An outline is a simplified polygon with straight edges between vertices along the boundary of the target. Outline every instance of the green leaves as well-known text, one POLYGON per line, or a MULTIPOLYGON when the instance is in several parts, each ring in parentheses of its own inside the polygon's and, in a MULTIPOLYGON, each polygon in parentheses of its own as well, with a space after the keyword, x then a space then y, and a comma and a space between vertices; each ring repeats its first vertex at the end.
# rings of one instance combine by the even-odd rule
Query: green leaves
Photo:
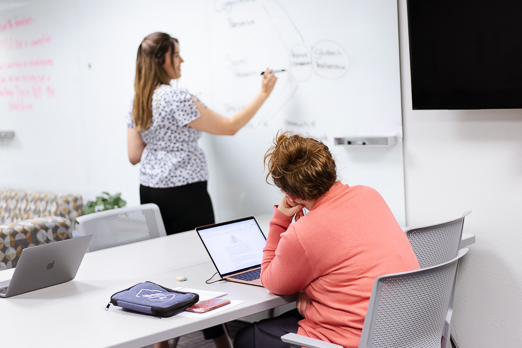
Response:
POLYGON ((84 205, 83 210, 83 214, 85 215, 101 211, 109 210, 122 207, 126 205, 126 201, 121 198, 121 193, 117 193, 113 195, 107 192, 102 192, 101 196, 96 196, 96 199, 93 201, 89 201, 84 205))

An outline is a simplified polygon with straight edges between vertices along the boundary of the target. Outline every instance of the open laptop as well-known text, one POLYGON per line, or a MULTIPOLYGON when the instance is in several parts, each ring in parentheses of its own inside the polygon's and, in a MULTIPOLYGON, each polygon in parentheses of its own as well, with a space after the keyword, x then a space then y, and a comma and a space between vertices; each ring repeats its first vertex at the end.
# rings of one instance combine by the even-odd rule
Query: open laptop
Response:
POLYGON ((23 249, 11 280, 0 282, 0 297, 9 297, 70 281, 75 277, 80 265, 89 245, 92 235, 87 235, 65 240, 23 249))
POLYGON ((247 217, 240 219, 199 227, 196 230, 221 278, 230 281, 254 285, 261 286, 260 275, 263 250, 267 240, 254 217, 247 217))

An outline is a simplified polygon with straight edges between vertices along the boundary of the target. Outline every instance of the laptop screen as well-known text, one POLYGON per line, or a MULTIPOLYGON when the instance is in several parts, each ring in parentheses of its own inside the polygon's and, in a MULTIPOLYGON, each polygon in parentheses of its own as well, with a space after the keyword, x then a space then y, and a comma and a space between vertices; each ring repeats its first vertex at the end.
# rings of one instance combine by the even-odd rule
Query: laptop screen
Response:
POLYGON ((263 250, 267 240, 253 217, 246 218, 202 227, 196 229, 213 262, 221 276, 261 265, 263 250))

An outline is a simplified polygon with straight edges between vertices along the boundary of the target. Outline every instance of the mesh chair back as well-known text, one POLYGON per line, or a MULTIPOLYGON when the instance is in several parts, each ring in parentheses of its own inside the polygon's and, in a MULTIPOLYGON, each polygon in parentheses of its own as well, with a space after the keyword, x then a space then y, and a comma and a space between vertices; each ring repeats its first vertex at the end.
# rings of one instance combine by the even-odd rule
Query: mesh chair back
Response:
POLYGON ((77 218, 81 235, 92 234, 93 236, 88 251, 93 251, 122 245, 159 237, 166 235, 165 229, 158 206, 154 204, 146 204, 135 207, 127 207, 100 212, 91 214, 77 218))
POLYGON ((460 248, 461 241, 464 222, 465 217, 470 213, 469 211, 464 213, 462 217, 452 221, 430 226, 408 230, 406 233, 419 262, 421 268, 429 267, 443 263, 454 258, 460 248))
POLYGON ((469 249, 461 249, 456 258, 439 265, 408 272, 381 276, 375 281, 360 341, 359 348, 420 348, 441 348, 441 337, 458 265, 458 260, 466 254, 469 249))

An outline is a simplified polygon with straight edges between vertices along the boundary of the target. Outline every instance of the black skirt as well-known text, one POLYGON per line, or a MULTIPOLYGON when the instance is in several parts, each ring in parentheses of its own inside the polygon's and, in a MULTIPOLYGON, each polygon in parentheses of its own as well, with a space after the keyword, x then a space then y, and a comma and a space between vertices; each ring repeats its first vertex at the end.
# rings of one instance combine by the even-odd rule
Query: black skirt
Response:
POLYGON ((186 231, 192 230, 196 227, 214 223, 215 221, 212 203, 207 190, 207 181, 169 188, 153 188, 140 185, 140 198, 142 204, 150 203, 154 203, 158 205, 160 210, 167 234, 168 235, 186 231))

